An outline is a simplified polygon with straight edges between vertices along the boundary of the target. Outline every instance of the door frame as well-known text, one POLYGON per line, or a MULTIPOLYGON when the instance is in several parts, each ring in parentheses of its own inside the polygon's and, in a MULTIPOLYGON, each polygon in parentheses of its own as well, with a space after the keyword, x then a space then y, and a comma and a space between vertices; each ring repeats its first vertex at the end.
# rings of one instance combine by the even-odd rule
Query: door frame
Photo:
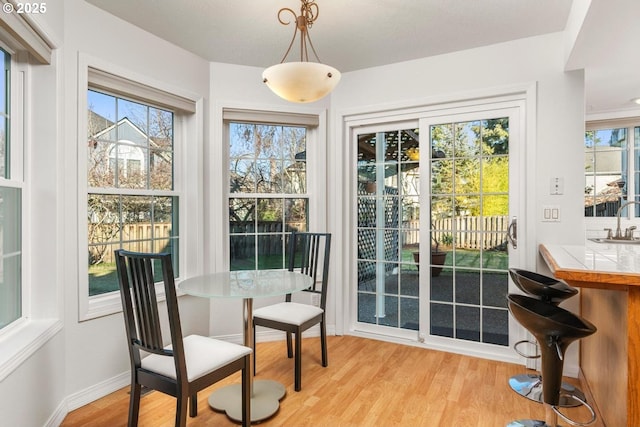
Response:
MULTIPOLYGON (((336 274, 344 285, 335 295, 336 333, 368 337, 413 345, 424 345, 416 334, 410 339, 387 335, 383 336, 356 328, 354 312, 356 291, 352 284, 357 283, 357 240, 355 236, 357 216, 353 209, 357 196, 354 185, 357 175, 357 169, 354 160, 358 149, 353 136, 364 126, 394 124, 416 120, 425 115, 439 115, 477 111, 515 105, 520 105, 520 130, 521 148, 518 163, 519 174, 522 178, 520 187, 527 197, 521 197, 519 227, 520 234, 519 255, 520 268, 536 269, 537 243, 535 239, 535 213, 536 187, 534 172, 536 163, 535 159, 537 83, 530 83, 470 92, 467 96, 455 95, 441 96, 410 103, 369 106, 335 113, 336 140, 343 141, 340 148, 332 151, 334 163, 342 168, 333 181, 335 190, 341 193, 334 198, 337 213, 332 218, 336 231, 342 234, 339 251, 340 255, 336 263, 336 274)), ((513 352, 513 357, 495 357, 480 351, 472 351, 468 354, 513 362, 523 361, 513 352)), ((517 327, 513 338, 524 339, 527 331, 517 327)), ((446 351, 458 351, 447 347, 446 351)))

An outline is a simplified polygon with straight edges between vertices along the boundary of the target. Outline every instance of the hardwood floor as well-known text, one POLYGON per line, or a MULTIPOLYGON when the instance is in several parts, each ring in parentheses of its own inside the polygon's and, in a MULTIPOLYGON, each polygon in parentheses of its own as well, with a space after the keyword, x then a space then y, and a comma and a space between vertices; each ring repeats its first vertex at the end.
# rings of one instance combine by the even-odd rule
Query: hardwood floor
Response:
MULTIPOLYGON (((306 338, 303 344, 302 391, 293 391, 293 359, 286 358, 286 345, 284 341, 259 343, 257 350, 257 378, 274 379, 285 384, 287 393, 281 402, 280 410, 271 418, 259 424, 264 427, 281 426, 479 426, 494 427, 505 426, 512 420, 526 418, 544 419, 544 407, 521 397, 511 390, 507 383, 509 376, 526 371, 523 366, 498 362, 350 336, 328 337, 329 367, 321 367, 319 338, 306 338)), ((63 427, 89 426, 127 426, 128 387, 69 413, 62 424, 63 427)), ((140 427, 173 426, 175 411, 175 399, 155 391, 142 397, 139 422, 140 427)), ((239 381, 239 375, 235 375, 198 394, 198 416, 187 420, 187 426, 236 426, 225 414, 212 411, 207 402, 209 393, 220 386, 239 381)), ((571 409, 564 412, 580 420, 588 420, 586 409, 571 409)))

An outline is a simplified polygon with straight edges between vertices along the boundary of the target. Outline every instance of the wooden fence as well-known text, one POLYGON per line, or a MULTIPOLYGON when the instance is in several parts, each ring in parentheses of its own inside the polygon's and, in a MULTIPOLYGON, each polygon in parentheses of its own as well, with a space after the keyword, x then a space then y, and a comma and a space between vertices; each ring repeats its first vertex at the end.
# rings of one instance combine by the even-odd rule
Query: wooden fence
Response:
MULTIPOLYGON (((138 252, 157 252, 167 250, 167 246, 171 235, 172 223, 167 223, 134 223, 130 224, 125 224, 122 228, 122 239, 125 249, 138 252)), ((111 263, 115 262, 113 251, 116 247, 112 245, 119 242, 112 239, 106 241, 102 240, 94 242, 89 242, 89 254, 91 263, 102 262, 111 263)), ((115 231, 111 230, 106 233, 111 233, 115 231)), ((113 229, 117 231, 117 227, 113 229)))
MULTIPOLYGON (((509 222, 509 216, 487 216, 483 217, 469 216, 443 219, 433 221, 434 236, 438 241, 441 246, 454 246, 461 249, 491 249, 500 248, 506 244, 506 235, 509 222)), ((406 245, 419 244, 419 220, 413 221, 404 221, 402 225, 403 233, 403 243, 406 245)))

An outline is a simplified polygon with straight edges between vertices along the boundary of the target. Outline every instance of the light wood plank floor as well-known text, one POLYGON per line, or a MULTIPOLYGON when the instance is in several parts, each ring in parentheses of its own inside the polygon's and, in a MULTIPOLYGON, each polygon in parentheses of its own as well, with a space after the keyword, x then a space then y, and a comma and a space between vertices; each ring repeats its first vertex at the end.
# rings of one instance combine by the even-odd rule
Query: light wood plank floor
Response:
MULTIPOLYGON (((280 410, 271 418, 262 422, 260 426, 435 426, 452 427, 465 426, 492 427, 505 426, 514 419, 531 418, 544 419, 544 407, 519 396, 508 387, 509 376, 526 371, 523 366, 480 359, 350 336, 328 337, 329 367, 323 368, 320 363, 319 338, 305 338, 303 344, 302 391, 293 391, 293 359, 286 358, 286 345, 284 341, 259 343, 257 350, 257 378, 274 379, 285 384, 287 393, 281 402, 280 410)), ((127 426, 128 387, 69 413, 62 424, 63 427, 90 426, 127 426)), ((158 392, 150 392, 142 398, 139 423, 140 427, 173 426, 175 413, 175 399, 158 392)), ((187 420, 187 426, 236 426, 224 414, 213 411, 207 404, 207 397, 211 391, 223 385, 240 381, 237 374, 199 393, 198 416, 187 420)), ((581 420, 588 420, 588 413, 583 409, 569 409, 566 413, 581 420)))

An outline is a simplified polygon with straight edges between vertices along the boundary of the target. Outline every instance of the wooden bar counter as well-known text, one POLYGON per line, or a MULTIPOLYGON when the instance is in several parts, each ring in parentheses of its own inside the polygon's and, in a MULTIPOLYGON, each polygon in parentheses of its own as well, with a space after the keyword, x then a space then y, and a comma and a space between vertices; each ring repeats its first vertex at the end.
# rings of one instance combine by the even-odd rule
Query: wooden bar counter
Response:
POLYGON ((640 243, 598 243, 587 240, 584 245, 539 245, 539 251, 556 278, 561 279, 573 286, 581 288, 581 315, 596 325, 598 332, 580 342, 580 362, 581 378, 591 392, 602 419, 602 424, 611 427, 625 426, 640 427, 640 243))

